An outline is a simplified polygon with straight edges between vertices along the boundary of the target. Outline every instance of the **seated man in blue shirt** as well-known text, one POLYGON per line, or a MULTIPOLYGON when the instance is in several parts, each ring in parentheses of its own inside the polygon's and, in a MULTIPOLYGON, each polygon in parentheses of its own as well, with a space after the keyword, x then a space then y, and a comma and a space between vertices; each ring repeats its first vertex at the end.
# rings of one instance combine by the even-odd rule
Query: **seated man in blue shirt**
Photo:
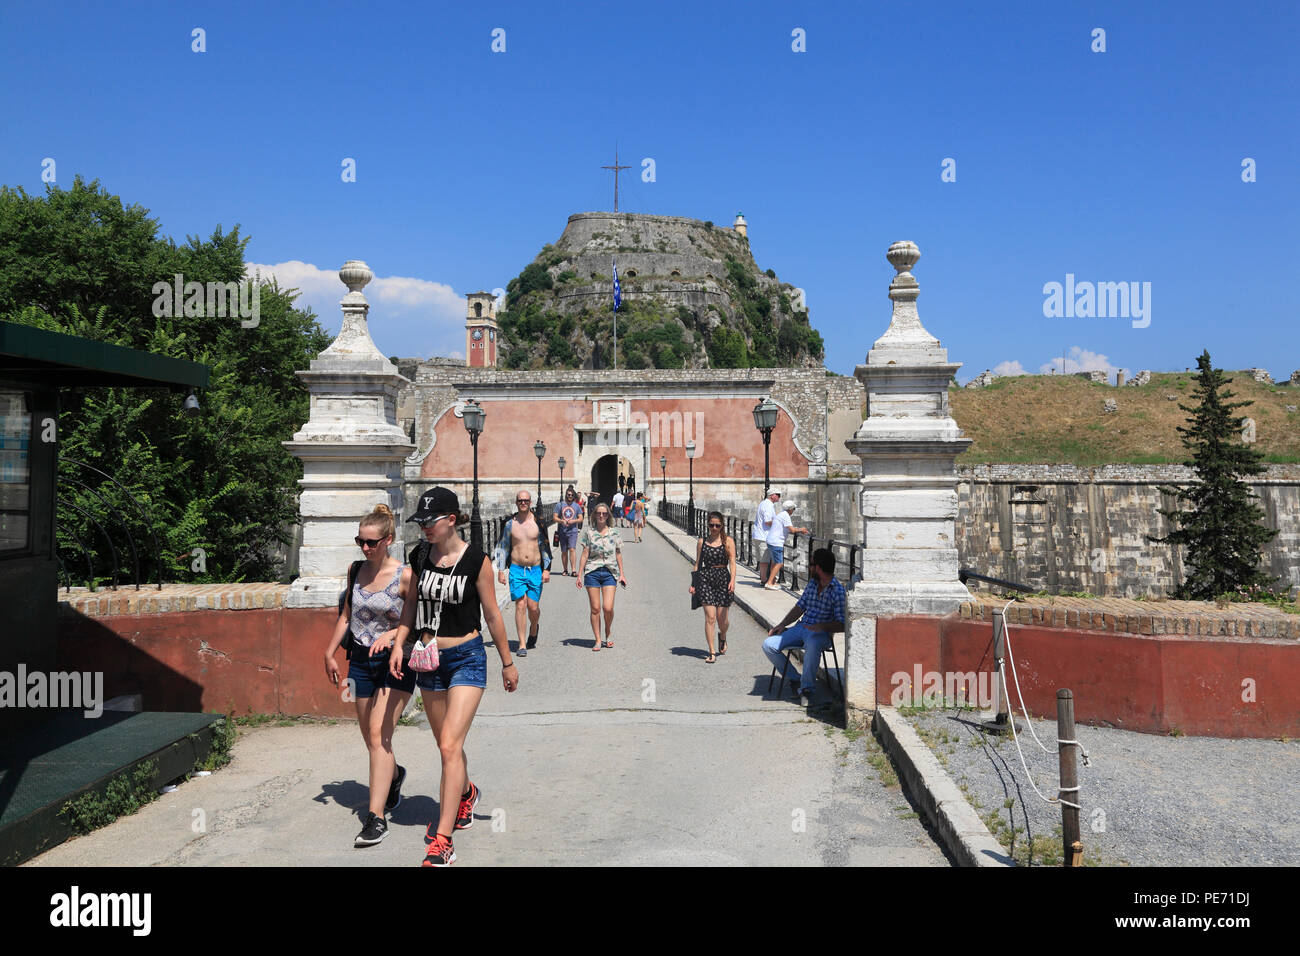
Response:
POLYGON ((776 627, 772 628, 763 644, 763 651, 779 672, 785 665, 784 652, 793 647, 802 647, 804 651, 803 668, 800 676, 799 693, 801 703, 807 705, 810 701, 822 654, 832 641, 832 634, 845 631, 845 587, 834 577, 835 557, 829 549, 821 548, 813 552, 810 568, 811 579, 796 604, 776 627), (801 618, 799 624, 792 627, 793 622, 801 618))

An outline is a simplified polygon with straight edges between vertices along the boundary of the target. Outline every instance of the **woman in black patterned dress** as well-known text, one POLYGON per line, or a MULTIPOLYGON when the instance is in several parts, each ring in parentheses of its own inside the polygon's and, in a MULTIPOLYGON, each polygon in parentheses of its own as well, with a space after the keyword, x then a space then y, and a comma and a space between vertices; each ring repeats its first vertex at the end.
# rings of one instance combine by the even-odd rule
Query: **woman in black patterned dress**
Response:
MULTIPOLYGON (((718 641, 717 657, 725 654, 728 624, 728 610, 732 603, 736 581, 736 556, 734 539, 724 533, 723 515, 713 510, 707 517, 708 535, 697 542, 697 555, 695 570, 699 572, 699 595, 705 614, 705 635, 709 653, 704 662, 715 663, 714 632, 717 627, 718 641)), ((695 594, 697 589, 691 586, 690 593, 695 594)))

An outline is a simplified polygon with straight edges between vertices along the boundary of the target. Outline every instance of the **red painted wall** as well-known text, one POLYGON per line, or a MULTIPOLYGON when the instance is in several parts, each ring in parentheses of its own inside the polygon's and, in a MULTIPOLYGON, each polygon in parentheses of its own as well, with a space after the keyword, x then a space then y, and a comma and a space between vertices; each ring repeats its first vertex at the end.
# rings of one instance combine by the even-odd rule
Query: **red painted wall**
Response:
MULTIPOLYGON (((61 670, 103 671, 105 699, 122 694, 142 693, 144 709, 160 711, 309 714, 335 716, 355 715, 354 703, 344 701, 325 676, 323 653, 338 615, 331 609, 280 608, 261 610, 211 610, 90 618, 65 609, 60 613, 58 651, 61 670)), ((340 672, 346 676, 347 662, 339 651, 340 672)))
MULTIPOLYGON (((667 457, 669 474, 676 477, 687 473, 684 443, 688 438, 697 442, 694 477, 704 479, 762 478, 764 463, 764 448, 761 435, 754 427, 752 413, 754 398, 704 398, 631 400, 632 420, 651 424, 651 459, 656 470, 660 455, 667 457), (683 427, 657 428, 660 414, 677 415, 683 427)), ((593 402, 575 399, 542 399, 523 401, 498 401, 480 400, 487 416, 484 431, 479 440, 479 475, 484 479, 536 476, 537 462, 532 446, 539 437, 548 447, 542 471, 549 480, 556 472, 556 461, 561 454, 573 465, 576 453, 574 425, 593 423, 593 402)), ((422 477, 467 476, 472 472, 472 452, 463 421, 449 410, 434 425, 437 441, 422 467, 422 477)), ((808 478, 808 460, 793 444, 793 421, 782 411, 771 437, 769 470, 773 478, 808 478)))
MULTIPOLYGON (((1025 702, 1034 716, 1056 717, 1056 691, 1066 686, 1074 692, 1076 721, 1153 733, 1166 733, 1175 729, 1193 735, 1264 738, 1300 736, 1300 646, 1291 641, 1256 638, 1190 639, 1186 636, 1119 634, 1011 625, 1010 641, 1025 702), (1242 700, 1246 679, 1253 681, 1254 702, 1242 700)), ((878 619, 876 664, 877 700, 886 704, 899 684, 892 677, 899 672, 913 675, 917 663, 923 672, 993 671, 992 624, 957 618, 900 617, 878 619)))

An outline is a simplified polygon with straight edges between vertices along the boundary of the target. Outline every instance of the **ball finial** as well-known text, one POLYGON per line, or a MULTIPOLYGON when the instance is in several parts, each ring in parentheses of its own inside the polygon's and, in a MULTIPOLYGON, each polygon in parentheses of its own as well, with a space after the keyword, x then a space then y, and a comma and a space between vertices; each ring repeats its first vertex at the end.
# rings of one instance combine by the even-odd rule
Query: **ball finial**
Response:
POLYGON ((348 288, 350 292, 358 292, 372 280, 374 274, 363 260, 348 260, 340 269, 338 274, 340 279, 348 288))
POLYGON ((887 259, 899 274, 909 272, 919 259, 921 255, 918 245, 910 241, 904 240, 892 243, 887 252, 887 259))

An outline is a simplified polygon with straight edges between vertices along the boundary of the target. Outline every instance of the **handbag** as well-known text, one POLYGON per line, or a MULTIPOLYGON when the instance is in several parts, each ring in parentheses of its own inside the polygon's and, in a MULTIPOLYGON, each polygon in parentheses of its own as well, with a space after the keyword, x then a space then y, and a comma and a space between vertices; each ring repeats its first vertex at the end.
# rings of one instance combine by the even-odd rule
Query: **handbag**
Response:
POLYGON ((412 670, 420 672, 429 672, 439 669, 439 654, 435 636, 428 633, 426 639, 416 641, 410 655, 408 663, 412 670))
POLYGON ((691 586, 695 589, 691 596, 691 610, 699 609, 702 605, 702 600, 700 595, 701 579, 700 571, 694 570, 691 573, 691 586))
MULTIPOLYGON (((341 615, 345 604, 349 599, 357 577, 362 561, 354 561, 351 566, 348 573, 346 590, 340 595, 338 603, 338 610, 341 615)), ((351 661, 353 649, 356 645, 355 639, 349 626, 340 645, 344 651, 347 658, 351 661)))

